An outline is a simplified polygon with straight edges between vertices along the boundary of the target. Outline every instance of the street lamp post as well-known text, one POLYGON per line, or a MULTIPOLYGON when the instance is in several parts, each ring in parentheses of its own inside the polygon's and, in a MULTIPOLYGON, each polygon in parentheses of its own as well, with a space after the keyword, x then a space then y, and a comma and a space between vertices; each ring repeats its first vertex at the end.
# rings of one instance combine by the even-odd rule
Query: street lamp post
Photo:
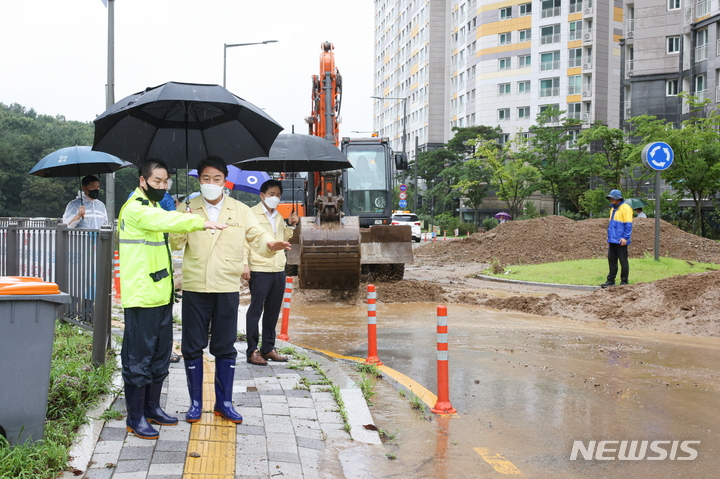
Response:
POLYGON ((226 60, 227 48, 254 45, 273 43, 277 42, 277 40, 268 40, 260 42, 245 43, 235 44, 224 44, 224 48, 223 71, 223 88, 227 87, 226 86, 226 60))
MULTIPOLYGON (((371 98, 375 99, 384 100, 399 100, 403 102, 403 116, 402 120, 403 124, 402 141, 402 152, 407 156, 406 149, 406 126, 407 118, 406 120, 407 102, 407 97, 390 97, 372 96, 371 98)), ((402 183, 405 184, 405 172, 403 169, 402 176, 402 183)), ((417 178, 415 188, 417 189, 417 178)), ((415 205, 415 209, 417 209, 417 205, 415 205)))

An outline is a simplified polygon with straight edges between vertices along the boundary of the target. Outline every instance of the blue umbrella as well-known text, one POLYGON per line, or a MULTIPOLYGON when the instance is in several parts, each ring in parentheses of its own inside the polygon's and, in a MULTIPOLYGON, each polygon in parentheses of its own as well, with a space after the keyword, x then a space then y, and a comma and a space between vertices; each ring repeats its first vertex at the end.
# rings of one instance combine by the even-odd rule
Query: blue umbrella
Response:
POLYGON ((93 151, 90 146, 74 146, 60 149, 48 154, 33 167, 29 174, 41 177, 64 177, 83 176, 93 174, 111 173, 119 169, 123 166, 123 161, 115 156, 99 151, 93 151))
MULTIPOLYGON (((226 179, 226 187, 235 190, 243 191, 254 194, 260 194, 260 187, 263 183, 272 178, 267 173, 260 171, 254 171, 242 170, 232 165, 228 165, 228 175, 226 179)), ((197 170, 194 169, 189 172, 189 176, 198 177, 197 170)))

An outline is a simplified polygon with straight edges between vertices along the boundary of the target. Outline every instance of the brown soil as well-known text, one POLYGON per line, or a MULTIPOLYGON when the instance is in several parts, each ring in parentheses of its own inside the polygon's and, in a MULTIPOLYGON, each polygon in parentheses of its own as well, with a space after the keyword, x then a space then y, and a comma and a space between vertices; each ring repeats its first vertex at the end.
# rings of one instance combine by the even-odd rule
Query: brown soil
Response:
MULTIPOLYGON (((505 223, 486 234, 476 234, 466 239, 423 244, 415 249, 415 260, 406 273, 406 281, 378 284, 378 300, 386 302, 431 302, 442 301, 477 305, 547 316, 560 316, 576 320, 601 322, 613 327, 632 329, 649 329, 673 333, 703 336, 720 336, 720 270, 669 278, 651 283, 641 283, 589 292, 561 289, 551 292, 546 288, 501 284, 465 278, 471 269, 478 271, 493 259, 505 264, 534 264, 579 259, 605 258, 607 219, 593 219, 576 222, 563 217, 553 216, 538 219, 505 223)), ((696 262, 720 263, 720 243, 689 234, 666 222, 661 222, 661 255, 696 262)), ((636 258, 654 254, 654 219, 639 219, 635 218, 629 256, 636 258)))

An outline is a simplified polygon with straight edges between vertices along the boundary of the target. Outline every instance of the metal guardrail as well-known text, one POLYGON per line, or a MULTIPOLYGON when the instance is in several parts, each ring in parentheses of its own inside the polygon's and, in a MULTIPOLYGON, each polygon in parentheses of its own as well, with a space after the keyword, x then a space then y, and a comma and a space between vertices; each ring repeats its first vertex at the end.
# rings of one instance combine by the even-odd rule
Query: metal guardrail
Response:
POLYGON ((61 319, 93 330, 93 361, 97 364, 103 364, 109 340, 112 285, 113 255, 115 240, 113 227, 108 226, 98 230, 70 229, 58 219, 46 218, 0 218, 0 276, 32 276, 56 283, 60 290, 70 295, 71 303, 60 309, 61 319))

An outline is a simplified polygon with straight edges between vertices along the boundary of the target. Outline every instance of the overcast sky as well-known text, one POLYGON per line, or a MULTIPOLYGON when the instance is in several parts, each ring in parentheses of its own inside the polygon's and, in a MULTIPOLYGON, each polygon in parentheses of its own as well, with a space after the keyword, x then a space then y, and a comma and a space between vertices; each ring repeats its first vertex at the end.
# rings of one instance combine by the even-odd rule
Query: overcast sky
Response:
MULTIPOLYGON (((336 64, 343 78, 343 94, 341 135, 349 136, 353 130, 368 131, 372 129, 373 27, 373 0, 115 0, 115 101, 142 90, 170 81, 223 84, 223 44, 244 43, 278 39, 278 43, 231 48, 227 49, 227 89, 262 108, 289 132, 308 133, 304 117, 310 114, 311 75, 318 74, 321 42, 334 42, 336 64)), ((0 102, 7 104, 18 103, 41 114, 62 115, 68 120, 91 121, 105 110, 105 85, 107 81, 107 10, 101 0, 0 0, 0 102)))

